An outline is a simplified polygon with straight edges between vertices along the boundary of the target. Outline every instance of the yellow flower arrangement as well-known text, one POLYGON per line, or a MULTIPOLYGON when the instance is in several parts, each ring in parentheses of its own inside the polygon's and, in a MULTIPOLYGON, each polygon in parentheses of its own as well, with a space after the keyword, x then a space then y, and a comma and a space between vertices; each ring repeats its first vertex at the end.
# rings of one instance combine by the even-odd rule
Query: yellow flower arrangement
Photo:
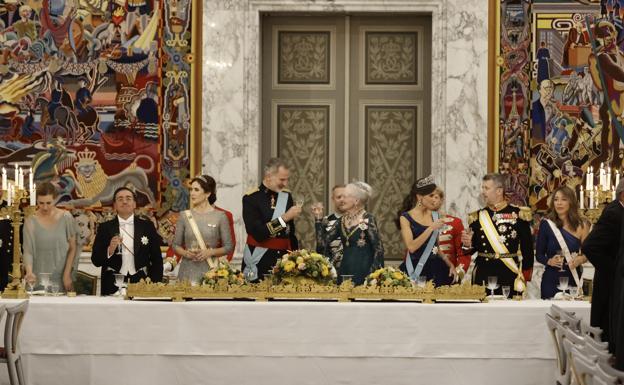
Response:
POLYGON ((393 267, 384 267, 376 270, 367 276, 365 283, 368 286, 379 286, 383 285, 392 286, 401 286, 408 287, 412 286, 412 283, 408 276, 399 270, 393 267))
POLYGON ((246 284, 243 274, 238 270, 234 269, 228 262, 224 261, 219 261, 218 265, 204 274, 203 284, 208 285, 215 285, 217 281, 225 279, 228 284, 237 284, 239 285, 246 284))
POLYGON ((297 276, 310 278, 319 283, 329 284, 336 276, 336 272, 330 261, 323 255, 303 249, 289 252, 282 257, 273 268, 274 277, 279 281, 286 277, 297 277, 297 276))

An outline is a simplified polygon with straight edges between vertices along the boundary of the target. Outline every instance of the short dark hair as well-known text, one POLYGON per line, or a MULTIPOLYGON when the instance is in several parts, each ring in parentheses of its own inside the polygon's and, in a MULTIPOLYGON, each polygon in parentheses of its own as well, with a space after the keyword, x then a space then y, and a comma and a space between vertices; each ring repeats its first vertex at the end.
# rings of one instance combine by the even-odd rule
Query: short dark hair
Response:
POLYGON ((345 188, 346 186, 346 184, 337 184, 333 186, 331 192, 332 190, 332 194, 336 189, 341 188, 345 188))
POLYGON ((135 192, 128 187, 124 186, 117 188, 114 192, 113 196, 113 200, 115 201, 118 193, 125 190, 131 193, 134 200, 136 201, 136 196, 135 192))
POLYGON ((489 173, 485 175, 484 176, 482 180, 485 181, 493 181, 496 187, 499 187, 505 189, 506 177, 505 175, 498 173, 489 173))
POLYGON ((216 193, 216 182, 214 178, 208 175, 200 175, 195 177, 191 181, 191 185, 193 182, 197 182, 205 193, 210 193, 210 196, 208 197, 208 201, 211 205, 215 203, 217 198, 216 193))
POLYGON ((43 196, 52 195, 53 198, 57 198, 58 194, 57 190, 53 184, 49 182, 45 182, 37 186, 36 191, 37 196, 43 196))

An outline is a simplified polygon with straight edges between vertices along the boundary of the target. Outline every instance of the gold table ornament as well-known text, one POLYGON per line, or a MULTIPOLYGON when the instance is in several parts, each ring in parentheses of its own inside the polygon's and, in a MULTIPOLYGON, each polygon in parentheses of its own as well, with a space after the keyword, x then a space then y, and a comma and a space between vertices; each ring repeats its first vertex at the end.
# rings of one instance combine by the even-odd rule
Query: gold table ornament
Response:
POLYGON ((408 301, 430 303, 437 301, 451 301, 456 300, 481 302, 487 300, 485 287, 480 285, 462 284, 448 286, 434 287, 430 280, 424 287, 409 287, 385 285, 377 286, 353 286, 351 281, 344 282, 340 285, 332 284, 321 284, 309 279, 301 277, 296 277, 277 284, 265 279, 259 283, 230 284, 224 279, 220 280, 214 285, 201 285, 193 286, 188 282, 177 282, 173 284, 153 283, 148 279, 140 282, 128 285, 126 299, 170 299, 174 302, 195 299, 246 299, 260 301, 271 299, 330 300, 342 302, 365 300, 408 301))
MULTIPOLYGON (((0 209, 0 218, 10 218, 13 229, 13 251, 12 274, 13 280, 7 286, 1 295, 2 298, 17 299, 25 299, 29 297, 22 283, 22 258, 20 234, 20 228, 24 218, 34 214, 35 206, 29 206, 21 207, 23 203, 27 203, 29 196, 28 192, 24 189, 15 188, 12 198, 12 204, 0 209)), ((2 190, 2 200, 8 202, 9 190, 2 190)))

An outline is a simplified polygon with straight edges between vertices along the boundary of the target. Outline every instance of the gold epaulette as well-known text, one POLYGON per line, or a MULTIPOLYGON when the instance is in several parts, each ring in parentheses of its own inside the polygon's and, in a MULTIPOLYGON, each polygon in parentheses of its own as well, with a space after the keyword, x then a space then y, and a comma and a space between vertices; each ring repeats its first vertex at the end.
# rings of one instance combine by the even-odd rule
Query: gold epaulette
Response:
POLYGON ((527 206, 513 206, 519 208, 519 215, 518 213, 519 218, 523 220, 528 222, 532 221, 533 217, 531 208, 527 206))
POLYGON ((258 187, 253 187, 255 188, 252 188, 245 193, 245 195, 250 195, 260 190, 259 189, 258 187))
POLYGON ((476 221, 478 220, 479 215, 479 211, 477 210, 478 211, 474 211, 468 214, 468 224, 470 225, 476 221))

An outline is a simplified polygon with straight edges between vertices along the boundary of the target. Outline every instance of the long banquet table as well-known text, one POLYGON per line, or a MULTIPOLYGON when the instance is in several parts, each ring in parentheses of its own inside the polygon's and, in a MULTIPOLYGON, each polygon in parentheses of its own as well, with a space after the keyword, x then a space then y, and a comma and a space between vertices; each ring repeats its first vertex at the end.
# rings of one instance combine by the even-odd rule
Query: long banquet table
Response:
MULTIPOLYGON (((539 300, 515 301, 494 301, 482 304, 468 303, 427 304, 399 302, 383 303, 284 302, 196 301, 183 303, 126 301, 110 297, 32 297, 20 338, 28 384, 104 384, 108 385, 141 384, 315 384, 512 384, 525 385, 554 383, 554 351, 543 318, 552 302, 539 300)), ((590 305, 585 302, 556 302, 587 320, 590 305)), ((0 370, 0 382, 8 383, 6 370, 0 370)), ((9 304, 18 301, 4 299, 0 303, 9 304)))

